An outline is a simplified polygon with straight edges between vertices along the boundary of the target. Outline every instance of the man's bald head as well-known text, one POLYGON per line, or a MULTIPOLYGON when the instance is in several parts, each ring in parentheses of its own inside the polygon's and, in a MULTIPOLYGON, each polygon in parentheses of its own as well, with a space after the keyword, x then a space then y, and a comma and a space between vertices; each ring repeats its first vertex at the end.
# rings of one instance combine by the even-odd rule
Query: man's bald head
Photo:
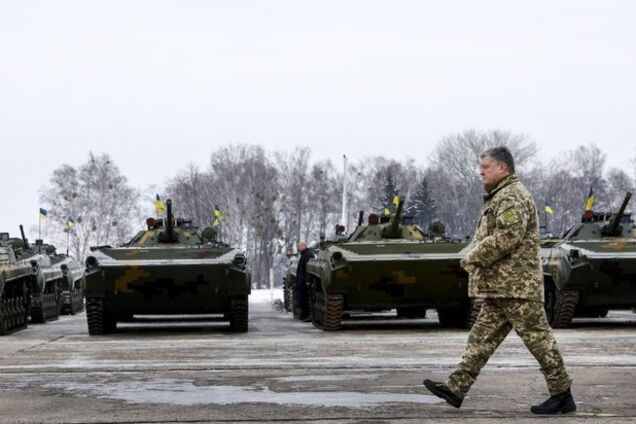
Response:
POLYGON ((302 240, 298 242, 297 249, 300 252, 302 252, 307 249, 307 242, 303 240, 302 240))

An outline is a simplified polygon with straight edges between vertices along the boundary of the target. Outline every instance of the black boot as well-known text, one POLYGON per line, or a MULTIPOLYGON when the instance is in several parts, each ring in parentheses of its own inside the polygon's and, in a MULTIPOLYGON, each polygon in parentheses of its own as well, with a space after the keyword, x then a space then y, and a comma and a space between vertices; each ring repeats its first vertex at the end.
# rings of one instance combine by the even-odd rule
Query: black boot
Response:
POLYGON ((568 413, 576 410, 576 405, 572 395, 570 389, 567 390, 559 394, 551 396, 545 401, 539 405, 532 406, 530 411, 536 414, 549 414, 568 413))
POLYGON ((428 379, 425 379, 423 383, 426 388, 435 395, 443 399, 452 406, 459 409, 463 401, 463 399, 454 394, 448 387, 446 384, 439 382, 435 382, 428 379))

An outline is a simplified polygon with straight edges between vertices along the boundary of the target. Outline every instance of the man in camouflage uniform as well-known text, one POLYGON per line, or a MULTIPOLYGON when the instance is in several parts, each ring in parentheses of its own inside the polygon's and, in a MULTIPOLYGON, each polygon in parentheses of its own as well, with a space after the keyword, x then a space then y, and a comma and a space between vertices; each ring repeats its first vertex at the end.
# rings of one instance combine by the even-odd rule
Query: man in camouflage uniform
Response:
POLYGON ((531 408, 532 412, 539 414, 553 414, 570 412, 577 409, 570 391, 571 382, 546 317, 543 305, 544 296, 537 209, 533 199, 514 172, 514 161, 507 147, 498 147, 487 150, 480 157, 480 174, 486 190, 478 224, 473 240, 461 262, 461 266, 469 273, 469 297, 483 300, 482 310, 469 335, 463 358, 445 384, 426 379, 423 384, 432 392, 458 409, 481 369, 512 329, 519 335, 528 349, 537 360, 545 377, 551 397, 541 404, 531 408))

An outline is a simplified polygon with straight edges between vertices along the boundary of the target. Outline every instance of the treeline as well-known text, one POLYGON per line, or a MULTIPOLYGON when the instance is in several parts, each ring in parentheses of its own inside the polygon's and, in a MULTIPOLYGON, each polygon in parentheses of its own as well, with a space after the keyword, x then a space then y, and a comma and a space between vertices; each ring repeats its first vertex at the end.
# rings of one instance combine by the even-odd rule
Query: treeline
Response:
MULTIPOLYGON (((408 215, 413 216, 415 222, 425 228, 434 220, 446 224, 447 236, 458 238, 471 237, 484 192, 478 174, 478 154, 490 147, 506 144, 514 154, 518 173, 534 195, 544 223, 543 207, 546 201, 552 205, 553 215, 548 215, 547 230, 557 235, 579 220, 591 186, 597 200, 595 209, 616 210, 626 191, 634 191, 636 162, 632 170, 606 169, 606 155, 595 145, 581 146, 547 162, 539 158, 537 144, 523 136, 504 131, 481 131, 471 130, 446 137, 439 141, 430 157, 398 160, 374 155, 348 164, 347 222, 339 223, 341 210, 343 164, 315 157, 309 147, 299 147, 291 151, 268 151, 257 145, 228 145, 210 153, 210 163, 204 170, 192 165, 174 175, 167 186, 159 189, 161 198, 172 198, 177 216, 190 218, 201 227, 213 225, 215 206, 224 212, 219 234, 224 241, 245 250, 250 260, 255 286, 266 285, 273 269, 275 281, 280 281, 286 258, 299 240, 317 241, 321 234, 332 235, 335 224, 342 223, 349 229, 356 226, 358 211, 381 213, 386 208, 392 208, 392 200, 397 193, 406 198, 408 215)), ((41 190, 41 200, 50 210, 47 236, 65 246, 68 238, 73 256, 83 258, 91 245, 118 244, 132 237, 151 212, 155 193, 145 193, 132 187, 107 155, 97 156, 91 153, 88 162, 76 168, 66 164, 54 171, 50 183, 41 190), (74 225, 69 228, 68 217, 74 217, 74 225)))

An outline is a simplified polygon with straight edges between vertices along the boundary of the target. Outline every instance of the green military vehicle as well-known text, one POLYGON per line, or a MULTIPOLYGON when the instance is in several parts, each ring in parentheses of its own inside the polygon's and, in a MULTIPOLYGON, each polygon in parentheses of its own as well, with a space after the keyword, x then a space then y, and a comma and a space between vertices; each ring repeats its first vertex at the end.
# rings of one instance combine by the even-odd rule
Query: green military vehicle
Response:
POLYGON ((85 266, 71 257, 64 255, 56 255, 55 261, 55 265, 60 267, 63 273, 63 277, 60 288, 61 292, 60 312, 72 315, 82 311, 84 306, 84 301, 82 288, 85 283, 85 266))
POLYGON ((627 193, 621 206, 616 214, 586 211, 581 222, 573 226, 558 240, 545 240, 542 246, 542 258, 545 288, 545 305, 549 323, 556 328, 570 327, 573 317, 605 317, 609 309, 630 309, 636 306, 636 236, 634 232, 634 224, 630 214, 624 213, 632 194, 627 193))
POLYGON ((148 230, 140 232, 128 243, 120 247, 103 246, 91 248, 92 252, 86 259, 87 274, 85 291, 88 330, 90 335, 104 334, 116 331, 117 322, 133 321, 136 315, 162 315, 223 314, 224 319, 228 320, 232 331, 245 333, 248 329, 248 299, 251 283, 246 257, 240 250, 216 241, 216 232, 209 227, 201 233, 186 220, 175 220, 172 211, 172 203, 169 198, 166 203, 167 217, 163 219, 148 218, 147 222, 148 230))
POLYGON ((315 327, 328 331, 339 330, 344 312, 397 310, 398 317, 411 318, 424 317, 427 309, 436 307, 441 325, 455 327, 467 327, 475 317, 476 309, 467 296, 467 274, 460 266, 461 250, 467 246, 466 242, 430 236, 416 225, 401 223, 401 217, 404 200, 400 199, 395 213, 388 222, 382 222, 376 214, 369 215, 368 225, 362 225, 362 212, 357 228, 346 240, 322 242, 316 258, 308 262, 307 271, 314 298, 312 318, 315 327))
POLYGON ((18 259, 12 247, 8 233, 0 233, 0 335, 8 334, 27 327, 30 304, 29 285, 31 283, 33 274, 33 266, 27 261, 18 259))
POLYGON ((294 308, 294 300, 293 296, 296 277, 296 272, 298 264, 298 254, 288 253, 287 256, 287 265, 285 274, 283 278, 283 292, 284 310, 287 312, 293 312, 294 308))
POLYGON ((22 239, 13 239, 14 247, 19 258, 30 262, 34 271, 29 285, 30 299, 30 319, 32 323, 42 323, 58 319, 61 306, 61 288, 64 282, 64 275, 62 269, 56 263, 55 247, 44 243, 41 239, 36 239, 35 244, 30 244, 25 236, 23 226, 20 225, 22 239))

